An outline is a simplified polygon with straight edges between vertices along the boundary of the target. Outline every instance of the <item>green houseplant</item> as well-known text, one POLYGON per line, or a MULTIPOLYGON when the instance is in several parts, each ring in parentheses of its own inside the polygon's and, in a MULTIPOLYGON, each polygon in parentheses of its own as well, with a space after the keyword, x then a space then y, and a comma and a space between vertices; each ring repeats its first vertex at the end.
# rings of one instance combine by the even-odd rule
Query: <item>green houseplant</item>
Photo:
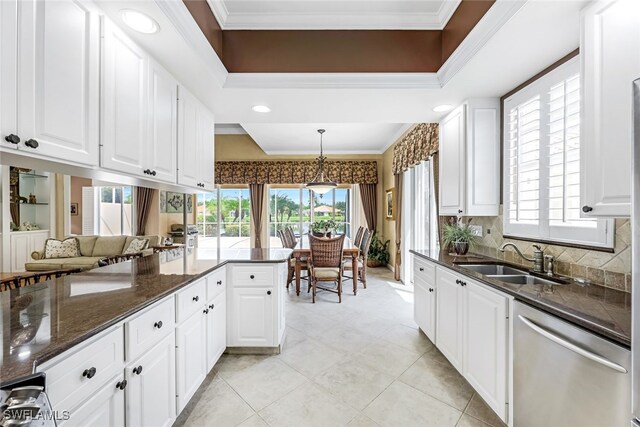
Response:
POLYGON ((388 264, 390 258, 389 247, 390 241, 388 240, 383 243, 379 238, 376 232, 372 238, 367 256, 367 267, 376 267, 388 264))
POLYGON ((443 232, 443 241, 446 247, 453 248, 453 251, 458 255, 465 255, 471 247, 475 246, 477 242, 478 236, 475 235, 473 230, 469 224, 462 223, 461 220, 453 223, 445 225, 443 232))
POLYGON ((337 226, 334 220, 319 220, 311 223, 311 229, 314 236, 319 237, 331 237, 332 232, 337 226))

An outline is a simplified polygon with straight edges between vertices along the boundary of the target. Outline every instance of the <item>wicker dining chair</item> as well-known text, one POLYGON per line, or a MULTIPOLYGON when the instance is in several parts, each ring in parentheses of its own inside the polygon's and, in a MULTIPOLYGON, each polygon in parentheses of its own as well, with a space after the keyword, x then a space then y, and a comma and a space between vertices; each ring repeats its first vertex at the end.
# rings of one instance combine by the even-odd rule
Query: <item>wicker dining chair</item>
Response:
MULTIPOLYGON (((364 230, 359 246, 359 252, 357 264, 358 264, 358 277, 363 284, 366 290, 366 283, 367 265, 368 253, 371 242, 374 233, 366 229, 364 230)), ((345 259, 343 263, 343 270, 352 270, 352 263, 351 259, 345 259)), ((348 279, 353 280, 353 276, 344 276, 348 279)))
MULTIPOLYGON (((291 236, 293 236, 293 230, 289 233, 287 233, 287 229, 283 230, 278 230, 277 233, 278 237, 279 237, 284 248, 294 248, 297 243, 295 240, 291 241, 291 236)), ((289 260, 287 280, 287 288, 288 290, 292 282, 295 277, 295 269, 296 259, 292 256, 289 260)), ((301 271, 308 271, 308 263, 306 258, 302 258, 300 262, 301 262, 301 271)), ((308 276, 301 276, 301 279, 308 280, 308 276)))
POLYGON ((366 227, 360 226, 357 231, 354 238, 353 242, 355 246, 359 246, 362 240, 363 235, 366 227))
POLYGON ((310 277, 309 290, 312 290, 312 299, 314 304, 316 297, 316 290, 320 289, 336 293, 337 292, 340 304, 342 297, 342 272, 343 248, 345 236, 343 235, 333 238, 318 238, 309 233, 309 245, 311 254, 309 260, 309 267, 310 277), (318 286, 318 282, 332 282, 337 284, 337 288, 322 287, 318 286))
POLYGON ((294 233, 293 228, 289 226, 285 228, 284 232, 287 236, 288 239, 290 243, 290 247, 288 248, 294 249, 297 244, 298 243, 294 233))

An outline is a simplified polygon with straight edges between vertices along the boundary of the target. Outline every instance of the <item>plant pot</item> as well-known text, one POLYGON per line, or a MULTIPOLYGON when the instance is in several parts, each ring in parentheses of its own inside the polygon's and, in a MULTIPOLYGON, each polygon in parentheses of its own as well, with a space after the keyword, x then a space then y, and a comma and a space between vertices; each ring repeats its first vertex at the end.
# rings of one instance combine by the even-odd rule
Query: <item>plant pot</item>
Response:
POLYGON ((320 232, 312 232, 312 235, 315 237, 331 237, 332 233, 330 231, 326 233, 320 232))
POLYGON ((382 265, 382 262, 378 260, 368 259, 367 262, 367 266, 373 268, 378 267, 382 265))
POLYGON ((466 255, 469 249, 469 242, 454 242, 453 244, 454 252, 458 255, 466 255))

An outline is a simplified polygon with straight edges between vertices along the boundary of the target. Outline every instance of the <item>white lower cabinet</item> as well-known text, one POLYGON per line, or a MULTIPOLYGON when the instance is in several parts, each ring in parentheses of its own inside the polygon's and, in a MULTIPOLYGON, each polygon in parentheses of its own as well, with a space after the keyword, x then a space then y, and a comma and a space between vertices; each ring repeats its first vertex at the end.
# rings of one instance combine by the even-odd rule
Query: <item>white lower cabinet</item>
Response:
POLYGON ((274 338, 273 317, 274 319, 274 291, 272 287, 247 288, 243 287, 234 289, 232 295, 233 304, 232 309, 234 314, 230 332, 230 345, 235 346, 262 347, 273 346, 274 338))
POLYGON ((14 232, 10 233, 10 247, 11 271, 16 272, 20 272, 25 271, 25 263, 30 262, 31 260, 31 253, 35 251, 40 251, 44 249, 45 243, 49 236, 49 230, 40 230, 42 231, 18 232, 14 232))
POLYGON ((175 335, 172 333, 141 357, 127 366, 125 377, 128 382, 126 390, 126 414, 127 426, 147 426, 168 427, 172 425, 176 417, 175 360, 175 335))
POLYGON ((226 292, 223 292, 208 302, 206 310, 208 310, 207 317, 207 371, 211 370, 226 348, 226 330, 227 326, 226 318, 227 314, 226 309, 226 292))
POLYGON ((195 313, 176 328, 176 375, 177 385, 176 389, 177 401, 177 411, 179 414, 194 394, 208 373, 206 355, 207 348, 206 339, 207 316, 203 308, 195 313))
MULTIPOLYGON (((61 422, 57 425, 67 427, 120 427, 125 425, 125 391, 122 387, 123 375, 118 375, 110 380, 101 388, 91 395, 89 399, 71 412, 69 419, 61 422)), ((57 410, 65 410, 63 408, 57 410)))
POLYGON ((438 290, 436 297, 436 345, 458 371, 462 371, 462 359, 463 305, 463 296, 464 288, 460 283, 460 279, 448 270, 438 267, 436 270, 436 278, 438 290))
MULTIPOLYGON (((509 379, 508 362, 509 357, 508 336, 509 321, 508 316, 509 297, 467 277, 445 267, 436 266, 435 317, 435 344, 442 353, 473 387, 476 391, 504 422, 509 421, 507 412, 509 379)), ((416 322, 426 333, 429 324, 428 315, 429 311, 428 286, 421 283, 421 279, 416 276, 415 283, 415 314, 416 322)))
POLYGON ((414 321, 433 343, 436 341, 436 293, 435 266, 431 263, 421 259, 414 259, 414 272, 413 276, 414 280, 414 321))

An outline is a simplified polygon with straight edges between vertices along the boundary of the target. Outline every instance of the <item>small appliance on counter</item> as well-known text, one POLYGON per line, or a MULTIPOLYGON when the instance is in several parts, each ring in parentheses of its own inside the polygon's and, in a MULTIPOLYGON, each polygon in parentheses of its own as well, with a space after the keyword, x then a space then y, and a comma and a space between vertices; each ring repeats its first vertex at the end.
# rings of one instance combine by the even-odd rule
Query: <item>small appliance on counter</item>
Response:
POLYGON ((173 240, 173 243, 184 244, 188 253, 192 252, 194 248, 198 246, 198 233, 197 226, 193 224, 188 224, 186 233, 185 233, 183 224, 173 224, 170 228, 170 235, 173 240))
POLYGON ((14 381, 0 384, 0 427, 18 426, 41 427, 56 427, 56 415, 53 411, 49 400, 45 392, 45 375, 41 373, 14 381))

